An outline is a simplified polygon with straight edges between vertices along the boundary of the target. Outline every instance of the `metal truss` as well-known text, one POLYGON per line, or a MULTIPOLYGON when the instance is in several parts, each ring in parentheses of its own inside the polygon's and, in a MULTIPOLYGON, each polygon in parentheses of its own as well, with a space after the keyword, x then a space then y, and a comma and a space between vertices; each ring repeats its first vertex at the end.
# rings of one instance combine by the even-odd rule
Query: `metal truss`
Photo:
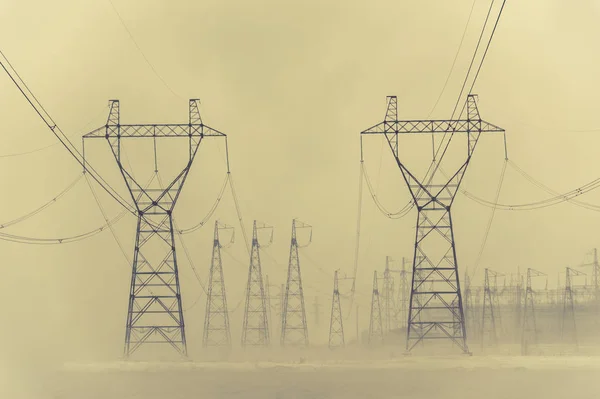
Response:
POLYGON ((576 351, 578 349, 578 341, 576 323, 574 305, 573 289, 572 278, 575 276, 585 276, 587 274, 566 266, 566 274, 565 289, 563 299, 563 305, 561 321, 561 343, 564 345, 570 344, 574 345, 576 351))
POLYGON ((369 329, 368 342, 370 344, 379 343, 383 343, 383 331, 382 316, 380 300, 380 296, 378 286, 377 271, 374 271, 372 294, 371 310, 370 317, 369 329))
POLYGON ((287 280, 285 292, 282 320, 281 336, 280 340, 281 346, 295 346, 308 347, 309 343, 304 299, 298 250, 299 246, 297 239, 297 229, 310 228, 310 234, 309 243, 303 246, 309 245, 312 240, 312 226, 295 219, 292 222, 292 232, 287 280))
POLYGON ((273 227, 262 224, 258 227, 256 219, 253 224, 253 233, 251 254, 247 285, 241 344, 244 348, 249 346, 268 347, 270 344, 270 340, 267 303, 262 275, 260 255, 260 248, 265 247, 271 244, 273 240, 273 227), (258 231, 262 229, 271 229, 270 243, 264 246, 259 243, 258 231))
POLYGON ((547 276, 545 273, 529 268, 527 270, 527 281, 526 286, 523 319, 521 343, 521 349, 522 355, 526 355, 530 353, 530 348, 533 344, 536 348, 538 344, 538 334, 535 313, 535 302, 534 297, 535 293, 532 287, 532 277, 547 276))
POLYGON ((341 306, 339 289, 338 274, 337 269, 334 274, 334 285, 332 299, 332 306, 330 322, 329 340, 328 345, 330 349, 345 346, 343 323, 343 318, 341 310, 341 306))
POLYGON ((481 326, 481 348, 484 349, 486 338, 488 339, 488 344, 492 346, 496 346, 498 342, 498 331, 496 321, 500 321, 499 312, 500 310, 497 295, 497 276, 504 276, 487 268, 485 269, 484 292, 481 326), (493 288, 490 283, 490 275, 494 281, 493 288))
POLYGON ((486 132, 505 132, 502 128, 482 120, 479 115, 474 95, 468 95, 467 100, 467 119, 451 120, 397 120, 397 96, 389 96, 387 110, 384 121, 361 132, 361 136, 383 134, 387 141, 418 211, 413 266, 412 283, 408 319, 406 349, 410 352, 419 342, 432 339, 448 339, 459 347, 463 352, 468 353, 462 301, 459 279, 451 210, 452 205, 481 133, 486 132), (449 134, 466 133, 468 138, 466 159, 444 184, 431 184, 432 178, 427 181, 420 181, 399 158, 399 134, 429 134, 449 134))
MULTIPOLYGON (((231 337, 224 276, 222 264, 221 251, 222 245, 219 238, 219 231, 229 229, 233 230, 233 227, 220 224, 219 221, 215 221, 212 257, 209 276, 203 339, 203 347, 231 347, 231 337)), ((234 234, 232 232, 231 239, 233 243, 234 234)))
POLYGON ((135 205, 138 216, 126 326, 124 353, 126 359, 143 345, 150 344, 168 344, 182 355, 187 356, 187 350, 184 319, 183 314, 173 224, 173 211, 187 177, 200 144, 205 137, 226 137, 226 135, 203 124, 199 111, 197 99, 189 99, 188 124, 158 124, 124 125, 120 124, 120 104, 118 100, 109 100, 110 111, 106 125, 83 136, 84 140, 89 139, 107 139, 118 166, 135 205), (152 139, 156 143, 158 137, 165 138, 187 140, 189 144, 188 159, 183 168, 172 181, 167 182, 166 188, 162 186, 144 188, 133 176, 133 171, 126 169, 121 161, 122 140, 137 139, 152 139))

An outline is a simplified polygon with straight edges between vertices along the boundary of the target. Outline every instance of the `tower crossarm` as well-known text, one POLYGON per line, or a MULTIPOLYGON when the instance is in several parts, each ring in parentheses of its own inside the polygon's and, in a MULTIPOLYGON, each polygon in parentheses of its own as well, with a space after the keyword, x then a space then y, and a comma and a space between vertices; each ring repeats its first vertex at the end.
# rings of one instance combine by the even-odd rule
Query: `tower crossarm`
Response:
POLYGON ((154 138, 167 137, 226 137, 226 134, 203 124, 140 124, 114 125, 109 123, 88 133, 83 136, 85 138, 146 138, 150 137, 154 138), (113 127, 118 125, 119 129, 113 129, 113 127))
POLYGON ((493 124, 480 119, 473 120, 467 119, 460 119, 458 120, 397 120, 385 121, 375 125, 361 132, 361 134, 385 134, 436 133, 469 133, 474 131, 485 132, 505 133, 505 130, 493 124))

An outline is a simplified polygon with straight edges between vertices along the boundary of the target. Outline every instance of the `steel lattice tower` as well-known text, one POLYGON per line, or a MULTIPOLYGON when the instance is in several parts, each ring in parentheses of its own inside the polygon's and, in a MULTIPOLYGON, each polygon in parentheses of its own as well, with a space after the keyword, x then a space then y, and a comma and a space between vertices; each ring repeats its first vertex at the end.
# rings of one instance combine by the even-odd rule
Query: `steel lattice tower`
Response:
POLYGON ((565 289, 563 299, 563 305, 561 323, 561 341, 563 344, 572 343, 578 350, 578 342, 576 324, 574 306, 572 276, 584 276, 585 274, 569 267, 566 267, 566 274, 565 289), (572 342, 567 342, 569 337, 572 342), (566 336, 570 334, 570 337, 566 336))
POLYGON ((242 347, 253 346, 266 347, 270 345, 270 339, 268 319, 268 312, 262 275, 260 255, 260 251, 261 245, 258 239, 258 230, 267 228, 271 229, 271 236, 270 243, 272 243, 273 233, 272 227, 263 224, 259 228, 255 219, 253 226, 253 236, 249 270, 247 283, 242 335, 242 347))
POLYGON ((126 359, 144 344, 169 344, 180 354, 187 356, 185 328, 181 299, 173 224, 173 211, 200 145, 204 137, 226 137, 226 135, 203 124, 199 111, 198 99, 190 99, 188 111, 189 119, 187 124, 156 124, 128 125, 120 124, 120 104, 118 100, 109 100, 110 111, 106 125, 85 135, 83 139, 103 139, 107 140, 135 205, 138 220, 135 243, 126 327, 124 354, 126 359), (165 187, 143 187, 133 176, 133 171, 125 168, 121 160, 123 141, 133 141, 145 139, 154 141, 155 173, 157 173, 156 152, 157 141, 167 139, 187 140, 188 149, 183 169, 165 187))
POLYGON ((491 288, 490 281, 490 274, 496 279, 497 273, 485 268, 484 293, 481 326, 481 347, 484 348, 486 336, 487 335, 489 339, 489 344, 493 346, 497 345, 498 341, 496 321, 496 313, 498 310, 496 298, 496 290, 491 288))
POLYGON ((378 283, 377 272, 374 270, 372 297, 370 319, 369 328, 368 343, 371 344, 375 342, 374 339, 376 338, 381 344, 383 341, 383 330, 381 308, 380 301, 380 297, 378 287, 378 283))
POLYGON ((392 328, 396 327, 393 319, 392 318, 392 313, 394 306, 393 302, 394 292, 394 287, 393 280, 389 266, 390 261, 389 256, 386 256, 386 264, 384 272, 384 288, 383 292, 384 310, 384 321, 383 326, 386 333, 390 332, 392 328))
POLYGON ((526 286, 523 319, 523 325, 521 341, 521 351, 523 356, 529 354, 529 349, 531 344, 537 346, 538 342, 537 328, 535 314, 535 309, 534 292, 532 288, 532 277, 545 276, 546 274, 530 268, 527 268, 527 281, 526 286))
POLYGON ((473 296, 471 286, 471 282, 467 272, 465 272, 465 285, 464 300, 465 322, 465 326, 469 329, 471 338, 477 335, 477 323, 475 319, 475 314, 473 306, 473 296))
POLYGON ((215 221, 213 248, 209 277, 203 339, 203 347, 231 347, 231 337, 224 276, 222 264, 221 251, 222 246, 219 237, 219 230, 224 229, 234 229, 215 221))
POLYGON ((343 318, 341 310, 338 275, 337 269, 334 274, 334 285, 332 297, 332 306, 330 322, 329 340, 328 345, 330 349, 338 347, 344 347, 345 345, 343 323, 343 318))
POLYGON ((463 352, 468 353, 462 301, 459 279, 451 210, 458 189, 469 164, 481 133, 486 132, 503 132, 505 130, 480 119, 474 95, 468 95, 466 105, 468 118, 455 120, 397 120, 397 96, 389 96, 387 110, 384 121, 361 132, 361 140, 363 135, 384 135, 387 141, 418 211, 413 266, 413 276, 410 299, 406 348, 409 352, 420 342, 430 339, 448 339, 461 348, 463 352), (431 184, 435 171, 427 181, 420 181, 399 158, 399 134, 448 134, 453 135, 463 133, 467 135, 467 158, 444 184, 431 184))
POLYGON ((288 269, 288 273, 284 301, 282 320, 281 336, 280 341, 282 346, 298 346, 307 347, 309 344, 305 308, 298 249, 299 247, 297 239, 297 228, 311 228, 310 236, 312 237, 312 227, 293 218, 292 225, 292 231, 288 269))

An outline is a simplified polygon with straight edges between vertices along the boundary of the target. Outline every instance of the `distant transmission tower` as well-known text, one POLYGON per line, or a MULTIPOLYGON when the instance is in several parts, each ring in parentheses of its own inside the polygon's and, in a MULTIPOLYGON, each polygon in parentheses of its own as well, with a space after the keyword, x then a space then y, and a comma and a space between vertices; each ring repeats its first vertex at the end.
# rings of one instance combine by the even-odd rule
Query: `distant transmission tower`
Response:
POLYGON ((414 203, 418 211, 417 222, 417 231, 413 262, 413 281, 411 291, 407 333, 406 350, 410 351, 420 342, 431 339, 448 339, 461 348, 463 352, 468 353, 462 301, 458 272, 458 265, 451 213, 452 204, 468 166, 481 133, 486 132, 497 132, 504 133, 503 129, 481 120, 475 100, 475 95, 468 95, 466 105, 468 118, 457 120, 409 120, 399 121, 397 117, 397 96, 389 96, 387 110, 384 121, 362 132, 360 136, 376 134, 385 136, 396 162, 409 189, 414 203), (451 178, 441 184, 432 184, 433 178, 437 171, 436 166, 424 181, 419 181, 399 157, 399 134, 416 134, 429 136, 431 134, 448 134, 467 133, 467 158, 457 170, 451 174, 451 178))
POLYGON ((466 327, 470 332, 471 339, 472 338, 478 335, 476 330, 478 330, 475 315, 473 300, 473 295, 471 287, 471 281, 469 277, 467 272, 465 270, 465 291, 464 295, 465 317, 465 323, 466 327))
POLYGON ((378 288, 378 284, 377 271, 374 271, 373 284, 372 294, 371 311, 369 329, 368 344, 378 343, 383 343, 383 329, 381 313, 380 297, 378 288))
POLYGON ((527 268, 527 279, 525 295, 525 300, 523 318, 523 324, 521 346, 521 351, 522 355, 527 355, 530 353, 529 349, 532 345, 537 346, 538 342, 537 328, 535 314, 535 307, 534 292, 532 288, 532 277, 546 276, 546 274, 530 268, 527 268))
POLYGON ((394 283, 393 279, 389 265, 390 261, 390 257, 386 255, 386 263, 384 272, 383 301, 383 311, 384 309, 383 328, 384 332, 386 333, 390 332, 392 328, 395 328, 395 321, 393 317, 393 310, 394 306, 393 302, 394 292, 394 283))
MULTIPOLYGON (((189 119, 187 124, 163 124, 129 125, 120 123, 120 104, 118 100, 109 100, 110 111, 106 125, 84 135, 84 143, 88 139, 106 139, 108 143, 134 202, 138 218, 126 326, 124 353, 126 359, 143 345, 152 344, 174 348, 179 354, 187 356, 187 349, 174 235, 173 211, 203 138, 212 137, 226 137, 226 135, 203 124, 199 111, 198 100, 190 99, 188 113, 189 119), (182 167, 164 189, 160 187, 144 187, 133 176, 133 171, 126 169, 121 159, 122 152, 125 142, 138 144, 144 139, 153 141, 154 155, 154 172, 158 174, 157 144, 167 138, 171 140, 177 139, 187 141, 185 157, 181 159, 182 167)), ((175 160, 169 160, 172 165, 175 160)))
POLYGON ((267 304, 262 275, 260 256, 260 248, 269 246, 273 241, 273 228, 264 224, 258 227, 255 219, 253 226, 253 231, 252 246, 246 292, 246 298, 243 323, 242 338, 241 344, 244 348, 250 346, 266 347, 270 345, 270 341, 267 304), (270 242, 266 245, 260 245, 258 237, 258 230, 263 229, 271 229, 270 242))
MULTIPOLYGON (((203 347, 231 347, 231 338, 224 275, 222 265, 221 250, 222 246, 219 237, 219 230, 232 229, 234 228, 215 221, 212 259, 210 268, 203 338, 203 347)), ((230 243, 233 243, 234 235, 232 232, 230 243)))
POLYGON ((566 267, 566 277, 564 294, 563 299, 563 305, 561 323, 561 343, 564 345, 569 344, 573 344, 577 351, 578 347, 578 342, 575 315, 573 293, 572 276, 585 276, 585 274, 569 267, 566 267))
POLYGON ((338 271, 336 270, 334 274, 334 285, 332 299, 332 306, 330 323, 329 340, 328 345, 330 349, 345 346, 343 323, 343 318, 341 308, 339 288, 338 277, 338 271))
POLYGON ((297 240, 296 229, 306 228, 310 228, 310 236, 308 244, 302 247, 309 245, 312 240, 312 227, 295 219, 292 222, 292 236, 291 240, 287 282, 284 300, 284 308, 282 320, 281 339, 281 346, 298 346, 307 347, 309 343, 304 299, 298 249, 300 247, 297 240))
POLYGON ((487 337, 489 346, 496 346, 498 342, 496 319, 498 310, 496 297, 496 290, 491 286, 490 279, 490 274, 494 279, 499 274, 486 268, 485 271, 484 290, 484 294, 481 325, 481 348, 484 349, 487 337))

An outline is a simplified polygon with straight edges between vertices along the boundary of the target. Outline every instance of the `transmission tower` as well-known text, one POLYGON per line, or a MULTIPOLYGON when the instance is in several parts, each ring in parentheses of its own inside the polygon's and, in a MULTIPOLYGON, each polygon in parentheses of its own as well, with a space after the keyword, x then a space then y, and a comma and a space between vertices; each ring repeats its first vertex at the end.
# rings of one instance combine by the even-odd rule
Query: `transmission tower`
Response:
POLYGON ((578 348, 578 342, 574 306, 572 276, 585 276, 585 274, 569 267, 566 267, 566 277, 564 294, 563 299, 563 305, 561 323, 561 342, 563 345, 570 343, 574 345, 577 350, 578 348))
POLYGON ((187 356, 185 326, 182 307, 174 233, 173 210, 185 182, 202 139, 209 137, 226 137, 226 135, 203 124, 199 111, 198 99, 190 99, 188 110, 189 121, 185 124, 162 124, 128 125, 120 123, 120 104, 118 100, 110 100, 109 105, 110 110, 106 125, 83 136, 84 142, 88 139, 106 139, 114 156, 135 205, 137 216, 137 228, 134 251, 125 337, 124 354, 126 359, 145 344, 161 344, 170 346, 183 356, 187 356), (168 139, 186 140, 186 154, 182 161, 182 167, 171 181, 164 188, 152 186, 144 187, 134 177, 130 166, 128 171, 121 160, 122 150, 126 142, 139 144, 142 139, 153 140, 154 156, 154 172, 158 174, 157 147, 158 143, 168 139))
POLYGON ((384 307, 383 305, 384 312, 383 329, 385 333, 390 332, 393 327, 392 322, 394 321, 392 318, 392 313, 394 305, 393 302, 394 286, 390 268, 389 265, 390 261, 390 257, 386 255, 386 263, 384 273, 384 279, 383 295, 384 307))
POLYGON ((408 319, 408 309, 409 297, 410 295, 409 290, 408 273, 406 269, 406 258, 402 257, 402 267, 400 272, 400 276, 398 296, 398 310, 399 314, 398 318, 400 321, 400 328, 406 328, 408 319))
POLYGON ((458 273, 458 266, 451 213, 451 207, 463 177, 466 171, 481 133, 486 132, 505 132, 503 129, 482 120, 479 115, 474 95, 469 95, 466 102, 467 118, 456 120, 409 120, 399 121, 397 117, 397 96, 389 96, 387 110, 384 121, 362 132, 361 135, 383 134, 387 140, 395 160, 410 191, 414 204, 418 210, 417 225, 413 263, 413 279, 410 298, 406 348, 409 352, 420 342, 430 339, 448 339, 461 348, 463 352, 468 353, 462 301, 458 273), (413 134, 426 135, 429 134, 449 134, 467 133, 467 156, 465 161, 451 176, 449 180, 440 185, 431 183, 437 169, 427 179, 420 181, 415 176, 400 159, 398 135, 403 134, 413 134))
POLYGON ((312 227, 300 221, 293 219, 292 224, 292 232, 288 270, 288 274, 284 302, 284 308, 282 320, 281 341, 281 346, 298 346, 307 347, 309 343, 306 319, 305 307, 301 275, 298 248, 300 247, 297 240, 297 229, 310 228, 310 236, 308 244, 301 247, 309 245, 312 240, 312 227))
MULTIPOLYGON (((203 340, 203 347, 231 347, 231 339, 224 275, 222 265, 221 250, 222 246, 219 237, 219 230, 229 229, 233 230, 233 227, 222 225, 217 221, 215 221, 214 236, 212 258, 209 275, 209 279, 205 317, 203 340)), ((234 235, 232 232, 230 243, 233 243, 234 235)))
POLYGON ((336 270, 334 274, 334 285, 332 299, 332 307, 330 323, 329 341, 328 345, 330 349, 338 347, 344 347, 345 345, 343 323, 343 318, 341 310, 338 276, 338 271, 336 270))
POLYGON ((371 311, 369 329, 368 343, 371 344, 376 342, 383 343, 383 329, 381 313, 380 297, 378 288, 377 273, 378 272, 374 271, 373 285, 372 296, 371 311))
POLYGON ((475 312, 473 308, 473 296, 471 286, 471 282, 468 274, 465 270, 465 290, 464 294, 465 314, 465 320, 466 328, 470 331, 471 337, 477 336, 477 323, 475 317, 475 312))
POLYGON ((244 348, 251 346, 266 347, 270 345, 270 340, 268 318, 268 312, 262 275, 260 255, 260 248, 265 247, 265 248, 273 242, 273 227, 263 224, 258 227, 256 219, 253 224, 253 230, 252 245, 246 292, 246 298, 243 323, 242 338, 241 343, 244 348), (258 231, 263 229, 270 229, 271 231, 269 243, 265 245, 259 244, 258 231))
POLYGON ((521 351, 523 356, 529 354, 529 349, 532 344, 536 346, 538 343, 537 328, 535 316, 535 306, 534 295, 535 293, 532 288, 532 277, 545 276, 547 274, 528 268, 527 271, 527 280, 525 294, 525 300, 523 316, 523 324, 521 344, 521 351))
POLYGON ((495 288, 497 275, 501 275, 487 268, 485 269, 484 292, 481 327, 481 348, 484 350, 486 338, 488 338, 488 344, 491 346, 496 346, 498 342, 496 320, 497 322, 498 314, 497 289, 495 288), (493 288, 490 282, 490 276, 493 278, 495 283, 493 288))
POLYGON ((596 313, 597 314, 596 321, 600 320, 598 316, 600 313, 600 265, 598 261, 598 256, 596 247, 592 250, 593 255, 593 259, 592 263, 586 263, 580 266, 592 266, 592 282, 594 302, 596 313))
POLYGON ((272 312, 270 290, 270 288, 269 277, 267 273, 265 276, 265 293, 267 312, 268 324, 269 326, 273 325, 272 316, 272 312))

